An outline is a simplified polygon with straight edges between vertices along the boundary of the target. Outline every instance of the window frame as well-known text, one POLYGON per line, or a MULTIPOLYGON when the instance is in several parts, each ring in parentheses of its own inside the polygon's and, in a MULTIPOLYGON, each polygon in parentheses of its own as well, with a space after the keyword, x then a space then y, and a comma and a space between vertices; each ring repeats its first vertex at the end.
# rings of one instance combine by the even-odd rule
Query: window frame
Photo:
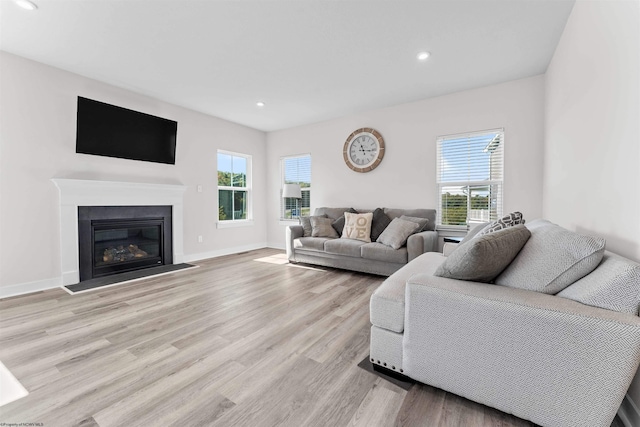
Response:
POLYGON ((216 155, 216 178, 217 194, 216 203, 217 207, 215 211, 219 214, 216 217, 217 228, 226 228, 248 226, 254 225, 253 216, 253 206, 252 175, 252 155, 248 154, 218 149, 216 155), (235 186, 220 186, 218 182, 219 162, 219 155, 231 155, 233 163, 233 157, 242 158, 246 161, 246 179, 245 186, 241 187, 235 186), (219 220, 220 198, 220 190, 231 191, 246 191, 246 218, 242 219, 219 220))
POLYGON ((496 191, 492 191, 496 198, 496 202, 495 219, 491 215, 491 209, 489 209, 489 217, 486 221, 490 221, 500 218, 504 215, 504 191, 505 141, 505 135, 504 128, 497 128, 484 130, 437 136, 436 141, 436 195, 437 211, 436 230, 461 231, 467 231, 474 222, 470 222, 469 213, 471 206, 472 191, 471 193, 468 188, 479 187, 486 187, 497 186, 496 191), (446 181, 441 180, 441 167, 444 163, 442 156, 442 143, 447 140, 452 140, 477 137, 483 135, 488 135, 493 133, 500 134, 501 154, 498 174, 501 179, 474 180, 446 181), (442 224, 443 209, 443 188, 448 187, 464 187, 467 186, 467 217, 464 225, 458 225, 442 224))
MULTIPOLYGON (((288 226, 291 222, 298 222, 298 218, 285 218, 285 213, 286 207, 284 199, 282 197, 285 180, 285 162, 289 160, 305 158, 309 157, 309 169, 310 181, 311 179, 312 157, 310 153, 305 153, 301 154, 281 156, 280 160, 280 187, 279 194, 280 198, 279 205, 279 221, 288 226)), ((301 188, 301 192, 307 192, 309 200, 311 196, 312 183, 310 182, 310 186, 301 188)), ((310 203, 309 210, 311 215, 311 201, 310 203)), ((302 206, 300 206, 300 207, 302 211, 302 206)))

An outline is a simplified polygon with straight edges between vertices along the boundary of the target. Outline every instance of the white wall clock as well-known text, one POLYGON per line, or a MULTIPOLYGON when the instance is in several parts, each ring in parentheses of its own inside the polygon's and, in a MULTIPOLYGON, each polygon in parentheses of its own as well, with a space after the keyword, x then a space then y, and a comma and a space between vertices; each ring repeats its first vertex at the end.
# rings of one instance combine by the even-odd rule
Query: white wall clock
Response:
POLYGON ((362 128, 356 130, 350 134, 344 144, 343 151, 344 160, 348 167, 357 172, 363 173, 368 172, 376 168, 383 159, 385 150, 385 143, 380 133, 372 128, 362 128))

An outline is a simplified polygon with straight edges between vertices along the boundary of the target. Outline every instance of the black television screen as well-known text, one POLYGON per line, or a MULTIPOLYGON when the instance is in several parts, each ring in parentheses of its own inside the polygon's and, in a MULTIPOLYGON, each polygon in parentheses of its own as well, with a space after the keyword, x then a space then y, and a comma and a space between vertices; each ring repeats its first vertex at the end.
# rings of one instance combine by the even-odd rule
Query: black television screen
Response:
POLYGON ((146 161, 171 164, 175 164, 177 122, 124 108, 85 98, 79 96, 77 110, 76 152, 79 153, 146 161))

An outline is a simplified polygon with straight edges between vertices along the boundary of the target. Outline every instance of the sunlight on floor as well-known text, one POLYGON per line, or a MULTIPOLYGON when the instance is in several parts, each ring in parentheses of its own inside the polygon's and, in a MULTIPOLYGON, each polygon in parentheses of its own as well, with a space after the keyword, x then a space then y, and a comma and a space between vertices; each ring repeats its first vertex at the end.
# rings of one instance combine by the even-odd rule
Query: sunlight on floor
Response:
POLYGON ((0 364, 0 407, 6 404, 28 395, 28 392, 5 366, 1 361, 0 364))
POLYGON ((253 260, 255 261, 267 263, 283 265, 288 263, 288 259, 286 254, 276 254, 274 255, 256 259, 253 260))

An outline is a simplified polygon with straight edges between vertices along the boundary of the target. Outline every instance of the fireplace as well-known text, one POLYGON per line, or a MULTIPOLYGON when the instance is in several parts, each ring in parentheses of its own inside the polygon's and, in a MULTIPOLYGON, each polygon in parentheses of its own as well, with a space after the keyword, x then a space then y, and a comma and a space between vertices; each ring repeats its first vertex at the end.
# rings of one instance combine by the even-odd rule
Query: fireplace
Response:
POLYGON ((95 278, 173 263, 172 244, 172 206, 78 206, 79 277, 81 282, 95 278))

